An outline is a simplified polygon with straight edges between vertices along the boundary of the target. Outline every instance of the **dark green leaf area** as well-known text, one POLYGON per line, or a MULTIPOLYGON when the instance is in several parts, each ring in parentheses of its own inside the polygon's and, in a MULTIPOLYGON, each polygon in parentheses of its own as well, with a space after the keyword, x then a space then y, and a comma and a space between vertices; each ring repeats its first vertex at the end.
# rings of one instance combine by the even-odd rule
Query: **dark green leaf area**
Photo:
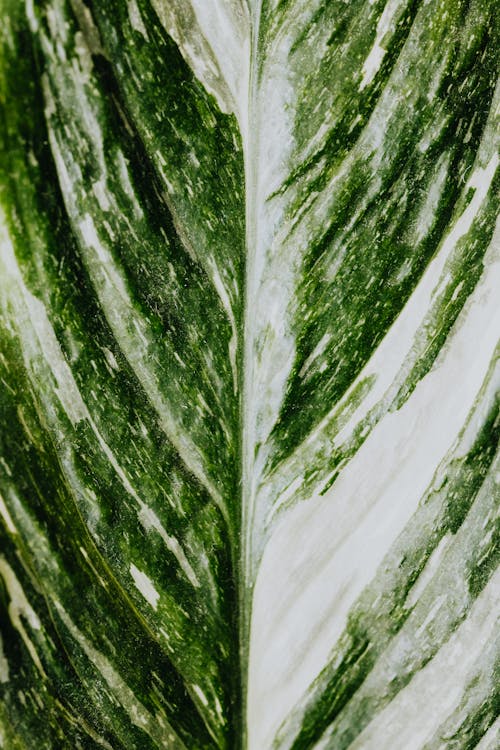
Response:
MULTIPOLYGON (((78 390, 97 430, 82 422, 71 437, 73 453, 82 466, 86 465, 89 477, 101 475, 116 483, 120 482, 97 436, 101 436, 124 470, 143 502, 153 504, 166 526, 189 534, 193 539, 200 538, 195 518, 198 513, 211 515, 211 523, 202 522, 202 526, 213 529, 207 540, 208 549, 220 542, 220 524, 215 509, 205 509, 212 501, 185 469, 176 452, 165 438, 155 412, 144 399, 142 389, 119 350, 99 307, 87 274, 78 255, 63 211, 55 180, 51 183, 46 179, 53 174, 53 166, 46 151, 41 150, 44 160, 45 192, 51 199, 45 206, 45 211, 35 212, 37 189, 43 181, 37 169, 29 169, 29 163, 17 165, 17 170, 22 182, 24 199, 20 219, 38 235, 38 244, 43 244, 44 275, 37 274, 38 264, 34 255, 26 256, 23 266, 26 279, 33 280, 33 291, 49 300, 48 313, 78 390)), ((60 418, 65 430, 72 432, 62 409, 60 418)), ((23 249, 22 231, 18 231, 19 245, 23 249)), ((128 495, 122 485, 117 495, 128 495)), ((34 146, 41 146, 35 139, 34 146)))
POLYGON ((33 586, 30 576, 20 563, 12 542, 1 527, 2 566, 8 565, 31 605, 36 617, 44 623, 41 631, 33 628, 25 620, 21 621, 27 636, 40 657, 44 678, 35 664, 19 631, 14 628, 8 611, 12 601, 4 581, 0 575, 0 633, 3 650, 6 654, 8 669, 8 680, 0 683, 0 713, 5 747, 11 750, 32 750, 34 736, 39 750, 75 750, 95 750, 111 746, 117 750, 125 747, 106 725, 104 718, 89 702, 87 693, 65 652, 50 618, 50 614, 44 599, 33 586))
POLYGON ((211 743, 177 669, 173 666, 167 653, 134 604, 130 587, 124 580, 124 571, 117 566, 119 555, 104 559, 95 542, 99 540, 98 511, 95 519, 82 519, 83 504, 78 502, 78 494, 84 491, 83 486, 69 486, 54 449, 53 441, 39 421, 36 404, 29 395, 31 389, 18 371, 19 391, 2 400, 2 417, 8 418, 12 429, 8 440, 2 441, 4 461, 1 478, 1 493, 9 498, 13 521, 19 535, 17 544, 37 586, 50 607, 50 615, 39 615, 44 628, 54 617, 59 623, 56 650, 41 661, 48 676, 61 670, 67 653, 83 684, 78 687, 88 704, 90 692, 89 721, 95 714, 100 723, 129 746, 128 737, 136 737, 137 747, 157 747, 136 727, 130 727, 130 717, 123 708, 116 712, 116 697, 103 700, 110 690, 108 668, 104 669, 102 659, 116 671, 138 701, 153 714, 160 707, 179 735, 187 738, 207 736, 202 747, 210 747, 211 743), (83 651, 81 640, 88 647, 83 651), (89 533, 95 532, 96 541, 89 533), (18 478, 14 486, 12 477, 18 478), (103 629, 103 612, 106 625, 103 629))
POLYGON ((181 56, 175 44, 164 31, 150 3, 143 0, 138 3, 147 30, 147 39, 131 27, 127 8, 123 3, 108 0, 93 4, 93 12, 121 94, 127 116, 137 129, 147 154, 154 164, 168 190, 168 202, 173 208, 185 238, 195 256, 204 264, 213 261, 218 268, 228 292, 237 319, 241 320, 241 295, 244 271, 244 173, 240 134, 234 117, 221 113, 212 97, 206 93, 181 56))
POLYGON ((298 93, 296 102, 297 114, 295 125, 296 144, 307 144, 307 152, 300 145, 292 156, 292 164, 297 164, 283 184, 281 190, 307 179, 305 192, 300 199, 300 203, 313 191, 320 192, 326 188, 333 173, 356 143, 368 122, 398 60, 422 0, 409 0, 400 11, 384 39, 385 54, 376 76, 365 86, 360 85, 363 61, 376 35, 377 24, 384 9, 384 4, 360 2, 323 2, 306 21, 290 52, 289 64, 294 73, 294 86, 298 93), (311 66, 311 57, 318 55, 318 48, 323 53, 316 66, 311 66), (318 132, 326 132, 322 138, 318 139, 318 132))
MULTIPOLYGON (((475 6, 467 14, 465 28, 481 37, 466 63, 450 62, 447 71, 453 82, 440 95, 442 104, 431 103, 428 87, 435 86, 428 60, 442 53, 437 39, 420 39, 427 51, 416 54, 411 46, 402 52, 396 79, 399 87, 412 87, 412 102, 396 99, 392 111, 384 115, 384 136, 379 152, 373 152, 370 144, 388 101, 382 101, 347 159, 349 169, 340 168, 331 187, 307 183, 307 197, 299 200, 307 205, 301 221, 315 226, 314 211, 323 211, 328 200, 328 220, 319 227, 305 254, 303 279, 293 311, 297 344, 295 361, 275 435, 278 446, 274 463, 299 444, 351 385, 402 309, 453 225, 465 208, 463 189, 473 165, 487 119, 497 77, 494 44, 487 9, 479 13, 475 6), (455 137, 457 130, 464 134, 462 141, 455 137)), ((470 293, 481 276, 483 258, 494 232, 495 210, 493 197, 476 218, 455 256, 453 274, 466 280, 455 295, 451 285, 445 290, 449 300, 442 300, 434 336, 404 386, 405 397, 429 370, 470 293)), ((457 48, 464 46, 467 33, 459 34, 455 17, 449 29, 441 23, 439 33, 457 38, 457 48)), ((423 35, 424 17, 412 33, 423 35)), ((297 230, 291 230, 289 242, 293 243, 297 230)), ((389 82, 384 96, 389 96, 393 83, 389 82)))
MULTIPOLYGON (((237 407, 235 375, 228 354, 234 332, 211 279, 205 257, 195 253, 179 221, 178 210, 166 192, 161 177, 151 161, 127 111, 112 70, 102 57, 97 56, 90 74, 85 68, 85 58, 92 50, 81 51, 79 32, 68 16, 69 27, 74 33, 76 54, 74 66, 82 66, 78 75, 54 61, 50 53, 44 53, 47 79, 45 102, 51 149, 58 163, 59 178, 64 183, 64 172, 70 177, 71 189, 63 194, 72 229, 78 238, 81 257, 100 304, 125 355, 143 383, 148 396, 162 413, 166 406, 179 431, 188 433, 196 445, 197 459, 228 499, 233 497, 237 407), (116 291, 129 297, 123 312, 113 307, 109 291, 110 284, 116 291), (75 146, 75 153, 67 150, 68 137, 75 146)), ((42 50, 61 41, 48 27, 39 42, 42 50)), ((72 44, 67 40, 68 54, 72 54, 72 44)))
POLYGON ((372 668, 375 661, 375 656, 366 632, 352 621, 349 624, 349 633, 339 641, 339 652, 344 654, 337 664, 335 684, 330 684, 322 694, 318 695, 314 708, 305 714, 299 734, 291 746, 291 750, 308 750, 319 740, 323 729, 328 727, 341 710, 349 701, 366 678, 372 668))
MULTIPOLYGON (((80 539, 82 548, 95 554, 91 570, 107 569, 119 592, 118 599, 126 600, 115 640, 144 663, 159 663, 162 680, 153 690, 153 703, 164 702, 168 719, 177 731, 177 714, 197 728, 192 733, 200 747, 211 746, 204 720, 222 746, 235 730, 236 720, 228 720, 228 713, 237 712, 238 678, 234 590, 233 551, 229 547, 227 526, 209 493, 188 469, 164 431, 161 416, 145 396, 143 384, 122 351, 99 301, 98 285, 80 245, 74 239, 72 222, 58 186, 39 87, 22 87, 22 76, 10 75, 8 93, 17 105, 1 109, 8 126, 8 148, 2 150, 2 180, 17 202, 8 217, 28 294, 43 302, 56 339, 52 342, 45 331, 37 350, 23 351, 17 340, 5 355, 5 361, 17 365, 4 376, 9 383, 19 382, 17 401, 22 420, 27 421, 22 394, 31 394, 27 412, 44 414, 42 428, 33 417, 19 439, 10 432, 2 455, 13 461, 16 491, 36 513, 54 549, 67 549, 76 517, 82 523, 62 567, 80 595, 66 610, 86 638, 90 635, 76 617, 83 599, 95 623, 101 622, 109 592, 95 595, 89 579, 81 580, 82 553, 74 546, 80 539), (130 563, 150 577, 161 598, 156 612, 142 596, 130 576, 130 563), (52 366, 62 367, 70 385, 69 401, 79 414, 75 424, 60 397, 52 366), (134 609, 139 622, 129 643, 121 639, 121 631, 127 629, 128 609, 134 609), (205 692, 208 704, 195 707, 189 692, 196 686, 205 692), (19 137, 18 127, 28 106, 34 118, 19 137), (134 644, 150 638, 153 644, 147 657, 134 644), (37 476, 24 485, 20 477, 32 477, 35 466, 40 466, 37 476), (183 567, 178 560, 179 549, 185 555, 183 567), (213 706, 220 702, 220 717, 213 706)), ((135 308, 154 323, 159 341, 169 332, 176 348, 182 346, 170 321, 174 312, 181 325, 188 325, 186 307, 175 305, 175 285, 190 307, 193 328, 207 328, 206 339, 226 347, 229 337, 216 300, 206 309, 191 300, 193 286, 210 301, 210 287, 198 261, 188 258, 176 233, 167 205, 160 197, 158 177, 143 155, 141 140, 126 129, 109 85, 109 67, 97 58, 94 69, 110 105, 99 110, 111 130, 105 151, 111 160, 119 147, 126 156, 141 204, 151 215, 141 224, 142 244, 127 241, 125 229, 110 216, 103 219, 125 239, 110 247, 126 276, 135 308), (154 278, 168 298, 163 317, 153 310, 154 278), (146 277, 139 291, 140 272, 146 277)), ((54 137, 65 129, 64 100, 48 120, 54 137)), ((26 77, 36 77, 43 62, 36 44, 37 63, 26 47, 26 77)), ((114 192, 121 217, 132 217, 125 193, 118 185, 114 192)), ((117 668, 133 692, 146 690, 123 676, 120 649, 116 650, 117 668)), ((28 331, 33 322, 19 297, 19 318, 28 331)), ((230 416, 234 406, 232 375, 224 403, 230 416)), ((71 632, 61 619, 61 639, 68 647, 71 632)), ((85 195, 82 182, 82 209, 97 210, 85 195)), ((213 469, 223 491, 223 471, 213 469)), ((95 177, 91 158, 88 171, 90 183, 95 177)), ((77 658, 89 675, 84 653, 77 658)), ((233 482, 234 460, 229 468, 229 482, 233 482)), ((182 719, 179 735, 187 735, 182 719)), ((183 400, 189 407, 193 392, 183 400)), ((96 701, 101 684, 97 678, 96 701)))

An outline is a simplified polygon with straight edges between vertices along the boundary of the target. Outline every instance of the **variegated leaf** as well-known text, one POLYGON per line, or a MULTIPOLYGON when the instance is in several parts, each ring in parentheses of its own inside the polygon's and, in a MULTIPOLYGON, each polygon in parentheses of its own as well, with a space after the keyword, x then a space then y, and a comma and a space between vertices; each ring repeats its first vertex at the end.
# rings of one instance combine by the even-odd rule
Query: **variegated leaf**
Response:
POLYGON ((498 224, 498 26, 491 0, 0 0, 0 517, 0 746, 6 750, 61 749, 433 750, 499 747, 498 591, 500 246, 498 224))

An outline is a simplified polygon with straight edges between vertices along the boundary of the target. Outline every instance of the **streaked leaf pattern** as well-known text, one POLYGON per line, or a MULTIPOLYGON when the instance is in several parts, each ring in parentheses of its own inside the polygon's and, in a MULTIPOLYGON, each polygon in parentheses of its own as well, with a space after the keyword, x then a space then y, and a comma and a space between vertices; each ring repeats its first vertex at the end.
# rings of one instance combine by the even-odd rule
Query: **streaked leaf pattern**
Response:
POLYGON ((339 750, 492 750, 499 745, 499 426, 500 238, 498 226, 499 28, 492 0, 0 0, 0 536, 0 747, 8 749, 339 750))

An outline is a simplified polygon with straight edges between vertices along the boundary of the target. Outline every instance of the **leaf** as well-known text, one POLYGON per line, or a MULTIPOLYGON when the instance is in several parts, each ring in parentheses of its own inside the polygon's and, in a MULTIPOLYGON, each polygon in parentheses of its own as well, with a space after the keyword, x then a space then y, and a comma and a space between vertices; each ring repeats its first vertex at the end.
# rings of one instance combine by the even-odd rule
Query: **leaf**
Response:
POLYGON ((490 0, 252 1, 1 0, 0 5, 0 379, 0 535, 0 748, 36 748, 319 750, 495 748, 498 740, 498 552, 500 256, 498 226, 498 27, 490 0))

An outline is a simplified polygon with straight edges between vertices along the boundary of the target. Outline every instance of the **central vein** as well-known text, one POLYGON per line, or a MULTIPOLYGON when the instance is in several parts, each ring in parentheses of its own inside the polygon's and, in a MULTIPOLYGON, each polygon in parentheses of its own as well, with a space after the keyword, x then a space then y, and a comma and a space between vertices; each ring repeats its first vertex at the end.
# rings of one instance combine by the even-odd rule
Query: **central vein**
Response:
POLYGON ((241 461, 240 470, 241 494, 241 535, 239 569, 239 626, 242 728, 241 735, 241 747, 245 748, 247 744, 246 718, 249 651, 252 595, 252 539, 254 487, 255 418, 254 407, 254 323, 257 312, 255 304, 257 283, 256 272, 257 227, 258 143, 258 84, 257 60, 260 12, 260 3, 255 3, 251 10, 250 25, 250 51, 248 69, 248 85, 247 98, 240 117, 245 173, 245 248, 246 252, 245 267, 243 338, 240 348, 240 450, 241 461))

